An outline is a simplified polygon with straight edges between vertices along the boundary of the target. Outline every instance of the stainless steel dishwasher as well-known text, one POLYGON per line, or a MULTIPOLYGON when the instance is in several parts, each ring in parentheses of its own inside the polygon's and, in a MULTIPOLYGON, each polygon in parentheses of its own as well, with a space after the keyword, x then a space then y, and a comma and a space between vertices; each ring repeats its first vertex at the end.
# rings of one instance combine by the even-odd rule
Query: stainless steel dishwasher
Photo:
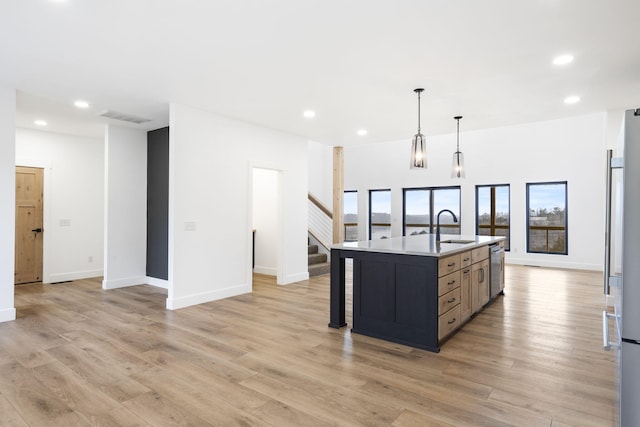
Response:
POLYGON ((490 245, 490 296, 492 300, 499 294, 504 292, 504 257, 505 253, 503 248, 498 244, 490 245))

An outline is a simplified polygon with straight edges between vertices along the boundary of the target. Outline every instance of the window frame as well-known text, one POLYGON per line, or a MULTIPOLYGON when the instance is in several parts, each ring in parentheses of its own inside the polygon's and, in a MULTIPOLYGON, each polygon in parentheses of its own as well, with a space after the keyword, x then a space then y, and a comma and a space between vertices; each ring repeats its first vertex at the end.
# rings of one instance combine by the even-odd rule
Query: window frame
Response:
MULTIPOLYGON (((475 231, 476 235, 480 235, 479 213, 479 190, 483 188, 490 188, 491 190, 490 194, 491 212, 490 211, 491 219, 491 223, 489 226, 491 235, 495 235, 495 229, 498 228, 502 229, 507 228, 507 244, 505 247, 505 251, 510 251, 511 233, 511 206, 510 201, 511 195, 510 184, 485 184, 483 185, 476 185, 475 192, 475 231), (508 226, 499 226, 495 224, 496 216, 496 206, 495 189, 498 187, 507 187, 508 191, 508 226)), ((486 226, 481 228, 487 228, 486 226)))
POLYGON ((461 204, 461 186, 436 186, 432 187, 413 187, 403 188, 402 210, 402 236, 406 237, 406 195, 407 191, 429 191, 429 220, 428 229, 430 234, 435 234, 435 221, 436 223, 435 214, 435 191, 440 190, 450 190, 454 189, 459 191, 458 204, 458 222, 457 222, 461 234, 461 219, 462 215, 461 204))
POLYGON ((548 182, 540 182, 526 183, 526 247, 527 253, 532 253, 554 255, 568 255, 568 181, 550 181, 548 182), (547 235, 548 237, 548 231, 553 230, 563 229, 565 242, 564 247, 564 252, 552 252, 548 251, 549 245, 547 237, 547 251, 541 251, 531 250, 530 245, 530 187, 538 185, 564 185, 564 200, 565 206, 564 223, 564 227, 560 228, 555 228, 559 226, 555 226, 550 227, 540 226, 547 228, 547 235))
MULTIPOLYGON (((375 192, 389 192, 390 196, 390 212, 392 209, 391 191, 390 187, 385 189, 372 189, 368 190, 368 240, 372 240, 372 229, 373 225, 372 220, 372 194, 375 192)), ((391 223, 375 223, 378 225, 389 226, 390 230, 391 230, 391 223)), ((391 238, 391 231, 390 235, 391 238)), ((391 216, 391 211, 390 214, 391 216)))
MULTIPOLYGON (((359 240, 348 240, 346 239, 347 233, 347 227, 350 226, 354 226, 358 229, 359 220, 354 224, 355 223, 346 223, 344 220, 344 215, 347 215, 344 211, 344 197, 343 199, 343 230, 344 234, 343 234, 345 243, 346 242, 350 242, 357 241, 359 240)), ((358 194, 358 190, 344 190, 343 194, 350 193, 356 193, 356 206, 357 208, 358 197, 357 192, 358 194)), ((360 213, 356 212, 356 215, 358 219, 359 219, 359 214, 360 213)), ((359 239, 359 234, 358 237, 359 239)))

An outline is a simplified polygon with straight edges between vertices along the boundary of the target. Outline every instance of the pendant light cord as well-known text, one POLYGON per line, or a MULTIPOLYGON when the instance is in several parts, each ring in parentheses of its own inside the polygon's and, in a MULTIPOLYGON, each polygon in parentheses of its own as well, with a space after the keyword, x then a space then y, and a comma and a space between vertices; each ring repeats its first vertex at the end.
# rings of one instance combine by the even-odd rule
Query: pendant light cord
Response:
POLYGON ((456 153, 458 153, 460 152, 459 147, 459 131, 460 119, 464 118, 461 116, 455 116, 454 118, 457 122, 457 149, 456 153))
POLYGON ((421 92, 425 91, 424 90, 423 88, 417 88, 413 90, 418 96, 418 134, 422 133, 421 132, 420 114, 421 112, 421 92))
POLYGON ((459 120, 460 120, 458 117, 457 122, 457 152, 461 151, 459 149, 459 120))
POLYGON ((418 134, 422 133, 421 132, 420 117, 420 103, 421 105, 420 98, 420 91, 418 91, 418 134))

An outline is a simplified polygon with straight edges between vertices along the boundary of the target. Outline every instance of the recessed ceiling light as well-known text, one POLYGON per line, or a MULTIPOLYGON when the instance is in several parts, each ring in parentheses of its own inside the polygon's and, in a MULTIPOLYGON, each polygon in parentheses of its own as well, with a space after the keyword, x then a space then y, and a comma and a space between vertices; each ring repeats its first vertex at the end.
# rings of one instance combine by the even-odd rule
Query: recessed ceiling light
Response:
POLYGON ((361 136, 365 136, 367 134, 367 130, 363 129, 361 129, 357 131, 357 135, 361 136))
POLYGON ((35 120, 34 123, 35 125, 40 126, 47 126, 47 122, 43 120, 35 120))
POLYGON ((564 99, 564 103, 569 104, 574 104, 580 101, 580 97, 578 96, 570 96, 564 99))
POLYGON ((85 101, 81 100, 78 100, 74 102, 74 105, 78 108, 87 108, 89 107, 89 103, 85 101))
POLYGON ((572 62, 574 58, 573 56, 569 54, 565 54, 554 58, 553 63, 555 65, 564 65, 568 64, 572 62))
POLYGON ((305 118, 314 118, 315 116, 315 111, 309 110, 305 110, 303 114, 305 118))

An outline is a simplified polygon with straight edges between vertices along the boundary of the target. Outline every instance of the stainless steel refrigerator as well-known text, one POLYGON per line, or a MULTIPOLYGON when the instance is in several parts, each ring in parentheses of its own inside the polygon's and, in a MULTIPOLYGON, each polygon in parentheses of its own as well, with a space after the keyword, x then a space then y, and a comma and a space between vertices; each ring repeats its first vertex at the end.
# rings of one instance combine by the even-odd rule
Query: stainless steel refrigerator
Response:
POLYGON ((620 392, 620 407, 619 420, 622 427, 640 427, 640 109, 626 110, 616 150, 607 152, 607 203, 605 239, 605 292, 614 299, 614 313, 603 312, 603 334, 604 348, 608 350, 615 349, 618 353, 620 392), (609 320, 614 321, 615 337, 609 334, 609 320))

